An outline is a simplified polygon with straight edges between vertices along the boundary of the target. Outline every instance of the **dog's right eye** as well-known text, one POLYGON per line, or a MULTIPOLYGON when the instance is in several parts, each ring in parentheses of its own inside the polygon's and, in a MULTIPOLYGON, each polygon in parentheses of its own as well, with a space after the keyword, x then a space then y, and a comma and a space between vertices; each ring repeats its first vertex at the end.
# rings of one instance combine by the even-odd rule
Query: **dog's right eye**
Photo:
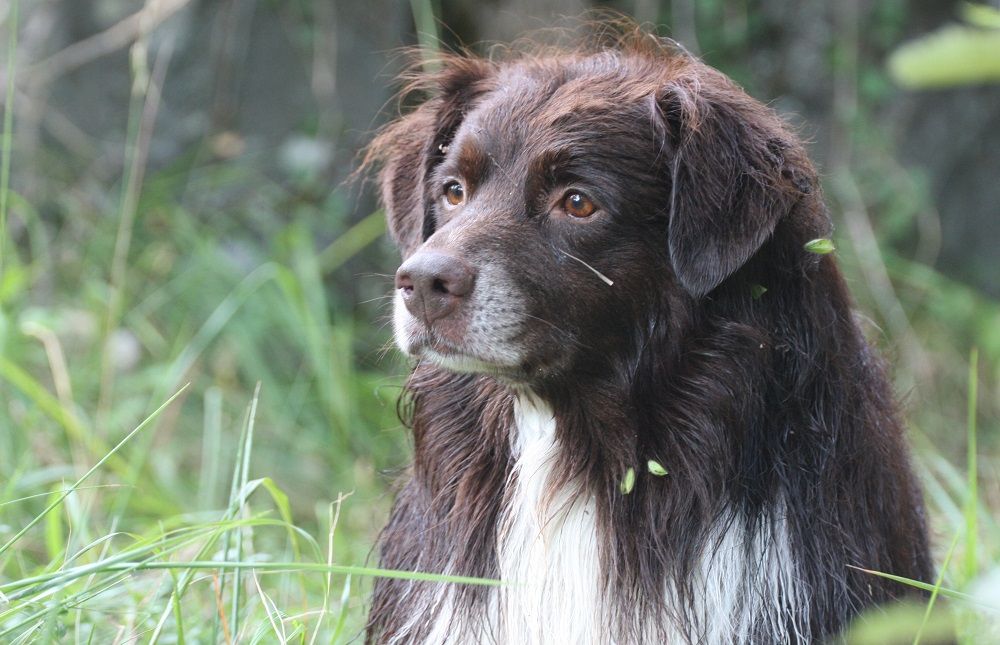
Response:
POLYGON ((444 197, 448 204, 452 206, 459 206, 465 199, 465 194, 463 186, 458 181, 452 181, 444 185, 444 197))
POLYGON ((567 194, 564 198, 562 206, 566 213, 577 218, 586 218, 592 215, 596 210, 596 206, 591 199, 582 193, 574 191, 567 194))

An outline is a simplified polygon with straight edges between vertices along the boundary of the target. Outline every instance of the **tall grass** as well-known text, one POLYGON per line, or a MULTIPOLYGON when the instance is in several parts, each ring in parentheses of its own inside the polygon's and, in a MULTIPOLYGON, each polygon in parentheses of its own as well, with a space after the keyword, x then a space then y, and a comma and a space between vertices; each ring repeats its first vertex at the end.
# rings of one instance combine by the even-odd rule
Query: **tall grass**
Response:
MULTIPOLYGON (((154 68, 151 87, 137 84, 119 209, 92 210, 77 186, 65 186, 74 219, 60 231, 7 183, 13 136, 12 92, 7 93, 1 202, 24 227, 24 236, 7 244, 0 304, 0 642, 105 642, 136 638, 150 642, 224 642, 287 641, 308 633, 311 643, 352 640, 360 629, 368 579, 379 574, 448 581, 419 573, 387 572, 366 566, 373 538, 388 509, 384 472, 403 463, 403 441, 392 403, 398 382, 375 360, 385 335, 366 322, 383 315, 374 305, 352 314, 352 304, 383 292, 384 280, 365 277, 356 257, 380 238, 385 225, 377 212, 353 224, 339 192, 317 202, 314 187, 280 182, 260 174, 256 160, 182 159, 144 179, 144 151, 156 120, 147 95, 163 77, 154 68), (349 285, 355 295, 340 298, 330 284, 349 285), (337 516, 324 512, 337 500, 337 516), (233 472, 226 492, 223 472, 233 472)), ((140 60, 132 70, 145 77, 140 60)))

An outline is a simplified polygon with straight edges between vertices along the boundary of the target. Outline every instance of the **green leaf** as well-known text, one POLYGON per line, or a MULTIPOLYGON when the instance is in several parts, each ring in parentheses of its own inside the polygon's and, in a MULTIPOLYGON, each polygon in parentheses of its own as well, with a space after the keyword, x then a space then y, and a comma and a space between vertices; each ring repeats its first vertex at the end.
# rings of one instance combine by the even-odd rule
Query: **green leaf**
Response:
POLYGON ((825 238, 818 238, 807 242, 804 246, 805 250, 812 253, 825 255, 834 251, 835 247, 831 239, 825 238))
POLYGON ((961 12, 963 19, 971 25, 988 29, 1000 29, 1000 10, 994 8, 983 4, 977 4, 967 2, 963 4, 961 12))
POLYGON ((635 468, 629 467, 626 471, 620 485, 621 494, 626 495, 632 492, 635 484, 635 468))
POLYGON ((752 284, 751 287, 751 295, 754 300, 759 300, 768 290, 765 286, 758 284, 752 284))
POLYGON ((654 460, 649 460, 647 463, 648 471, 652 474, 656 476, 664 476, 667 474, 667 470, 658 462, 654 460))
POLYGON ((895 50, 889 58, 888 65, 889 72, 897 83, 907 88, 937 88, 962 85, 1000 82, 1000 30, 987 30, 974 27, 952 25, 940 29, 924 37, 905 43, 895 50))

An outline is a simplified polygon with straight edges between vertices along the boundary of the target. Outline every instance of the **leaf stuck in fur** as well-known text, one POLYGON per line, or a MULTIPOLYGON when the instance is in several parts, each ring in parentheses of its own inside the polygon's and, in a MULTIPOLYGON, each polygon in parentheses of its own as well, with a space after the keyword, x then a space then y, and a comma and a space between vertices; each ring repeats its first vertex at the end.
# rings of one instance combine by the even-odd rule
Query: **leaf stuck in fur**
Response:
POLYGON ((648 460, 647 465, 648 471, 655 476, 663 476, 667 475, 667 471, 664 466, 657 461, 653 460, 648 460))
POLYGON ((751 297, 755 300, 759 300, 768 290, 765 286, 758 284, 753 284, 750 289, 751 297))
POLYGON ((808 242, 804 245, 804 249, 809 252, 823 255, 828 254, 834 251, 835 247, 831 239, 825 238, 818 238, 808 242))
POLYGON ((635 483, 635 468, 629 467, 626 471, 624 476, 620 484, 620 489, 622 494, 625 495, 629 494, 633 490, 635 483))

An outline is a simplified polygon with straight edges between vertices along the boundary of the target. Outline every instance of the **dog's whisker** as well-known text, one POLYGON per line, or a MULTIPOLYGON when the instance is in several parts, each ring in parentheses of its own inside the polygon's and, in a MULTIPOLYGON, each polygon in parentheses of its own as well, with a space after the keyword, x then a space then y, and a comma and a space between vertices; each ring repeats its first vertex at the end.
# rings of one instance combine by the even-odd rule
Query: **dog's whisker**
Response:
POLYGON ((391 339, 382 344, 382 346, 376 351, 376 360, 379 362, 385 360, 388 355, 396 345, 391 339))
POLYGON ((378 301, 383 300, 392 300, 395 296, 395 294, 386 294, 384 295, 377 296, 367 300, 362 301, 358 304, 367 304, 378 301))
POLYGON ((566 334, 564 330, 554 323, 550 321, 540 317, 531 314, 526 312, 522 312, 521 315, 527 318, 539 321, 551 327, 557 331, 561 333, 566 334))
POLYGON ((561 249, 557 249, 566 256, 580 263, 591 271, 608 286, 613 286, 614 282, 609 278, 592 266, 583 260, 561 249))

